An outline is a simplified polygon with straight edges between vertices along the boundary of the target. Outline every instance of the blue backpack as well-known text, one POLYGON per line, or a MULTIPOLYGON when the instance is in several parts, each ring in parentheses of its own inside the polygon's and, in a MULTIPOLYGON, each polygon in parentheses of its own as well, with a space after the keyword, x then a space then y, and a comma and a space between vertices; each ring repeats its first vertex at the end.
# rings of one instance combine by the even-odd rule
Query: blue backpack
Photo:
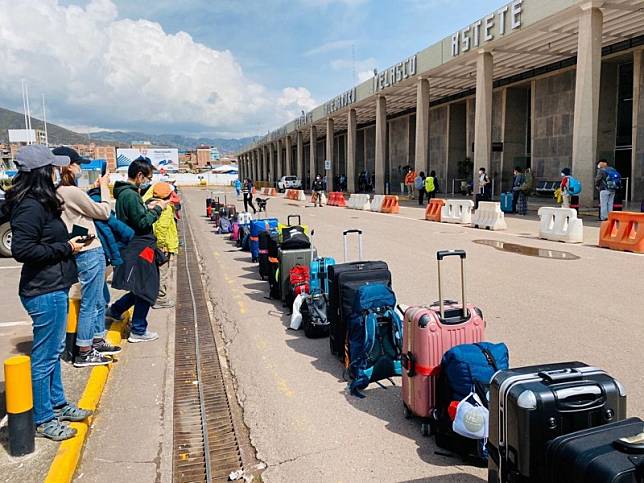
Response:
POLYGON ((606 185, 608 190, 615 191, 620 189, 622 184, 621 177, 620 173, 616 169, 612 167, 605 167, 606 179, 606 185))
POLYGON ((359 397, 365 397, 360 391, 367 387, 369 383, 402 375, 401 363, 402 343, 402 321, 396 310, 396 300, 394 292, 387 286, 382 284, 370 284, 361 286, 356 292, 349 320, 347 325, 349 346, 349 370, 352 380, 349 384, 350 393, 359 397))
POLYGON ((568 176, 567 191, 569 195, 578 195, 582 192, 582 187, 580 181, 572 176, 568 176))
POLYGON ((219 229, 218 227, 219 234, 227 234, 232 233, 232 224, 229 218, 225 217, 222 217, 219 222, 219 229))

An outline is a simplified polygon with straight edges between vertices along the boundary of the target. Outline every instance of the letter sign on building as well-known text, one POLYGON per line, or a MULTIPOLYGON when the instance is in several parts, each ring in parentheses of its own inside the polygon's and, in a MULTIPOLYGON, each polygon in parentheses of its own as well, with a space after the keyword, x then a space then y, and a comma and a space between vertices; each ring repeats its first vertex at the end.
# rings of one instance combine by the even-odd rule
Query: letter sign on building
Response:
POLYGON ((396 65, 384 70, 380 74, 376 73, 374 77, 374 92, 377 92, 385 88, 390 87, 416 74, 416 55, 414 55, 397 64, 396 65))

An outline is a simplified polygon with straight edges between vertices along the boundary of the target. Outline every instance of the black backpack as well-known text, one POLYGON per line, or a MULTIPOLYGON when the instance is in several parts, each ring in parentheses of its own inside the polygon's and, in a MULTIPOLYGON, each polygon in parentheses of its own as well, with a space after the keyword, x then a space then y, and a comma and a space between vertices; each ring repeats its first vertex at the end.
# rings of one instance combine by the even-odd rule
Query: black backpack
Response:
POLYGON ((327 337, 329 334, 329 322, 327 316, 327 300, 325 294, 318 293, 305 298, 300 309, 302 317, 302 324, 305 334, 308 338, 314 338, 327 337))
POLYGON ((300 227, 293 227, 290 229, 282 231, 282 239, 281 248, 284 250, 307 249, 311 248, 310 238, 302 231, 299 230, 300 227))

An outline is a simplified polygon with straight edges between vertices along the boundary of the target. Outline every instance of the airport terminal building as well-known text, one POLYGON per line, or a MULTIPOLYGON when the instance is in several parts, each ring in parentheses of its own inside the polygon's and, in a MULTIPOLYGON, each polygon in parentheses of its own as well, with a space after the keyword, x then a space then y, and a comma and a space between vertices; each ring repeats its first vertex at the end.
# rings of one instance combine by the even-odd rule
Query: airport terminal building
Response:
POLYGON ((386 69, 374 72, 373 78, 345 92, 244 148, 239 154, 241 175, 260 181, 274 182, 284 175, 296 175, 306 183, 318 173, 327 176, 329 190, 337 189, 339 175, 346 176, 348 192, 356 192, 359 173, 366 172, 373 176, 375 193, 400 192, 402 167, 410 165, 418 172, 435 170, 443 192, 449 193, 463 181, 472 179, 472 171, 484 166, 493 179, 495 195, 511 189, 513 167, 530 167, 538 183, 559 180, 561 168, 570 167, 583 186, 581 203, 589 207, 594 198, 593 179, 598 158, 607 158, 626 179, 628 200, 644 200, 644 0, 514 0, 440 41, 386 69))

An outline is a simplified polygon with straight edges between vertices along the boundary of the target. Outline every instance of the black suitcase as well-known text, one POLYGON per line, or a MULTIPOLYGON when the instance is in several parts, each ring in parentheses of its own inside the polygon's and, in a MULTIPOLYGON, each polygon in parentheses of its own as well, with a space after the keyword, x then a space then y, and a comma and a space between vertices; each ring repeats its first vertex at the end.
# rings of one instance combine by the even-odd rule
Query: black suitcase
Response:
POLYGON ((344 251, 345 263, 328 266, 329 288, 329 302, 327 313, 330 326, 329 331, 331 352, 343 360, 345 356, 346 322, 345 315, 350 313, 356 291, 363 285, 373 283, 380 283, 391 286, 391 274, 386 263, 382 261, 362 261, 362 230, 347 230, 343 232, 344 242, 344 251), (359 261, 347 263, 348 253, 348 234, 357 233, 359 237, 359 261))
POLYGON ((258 236, 259 252, 259 274, 262 279, 263 280, 270 276, 271 271, 270 254, 270 249, 271 239, 277 240, 278 235, 276 231, 273 230, 267 231, 260 232, 258 236))
POLYGON ((626 415, 626 396, 623 386, 604 371, 579 362, 567 362, 518 368, 499 372, 494 375, 490 388, 490 400, 488 479, 488 483, 544 483, 546 448, 549 442, 557 437, 624 419, 626 415))
POLYGON ((329 336, 329 325, 327 313, 327 306, 328 308, 327 297, 322 293, 318 293, 309 296, 302 305, 301 309, 302 319, 302 325, 306 337, 311 338, 320 338, 329 336))
POLYGON ((644 483, 644 422, 639 418, 631 418, 626 420, 597 427, 558 437, 550 442, 546 451, 547 473, 547 483, 644 483))

